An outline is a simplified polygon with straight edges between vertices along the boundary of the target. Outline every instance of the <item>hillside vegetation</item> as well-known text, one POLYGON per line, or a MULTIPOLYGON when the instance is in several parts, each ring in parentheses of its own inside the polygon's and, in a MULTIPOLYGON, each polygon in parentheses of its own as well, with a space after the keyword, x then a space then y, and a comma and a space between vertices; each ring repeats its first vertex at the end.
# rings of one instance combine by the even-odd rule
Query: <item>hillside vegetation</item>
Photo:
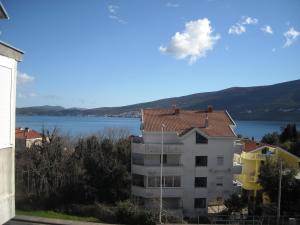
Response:
POLYGON ((163 99, 155 101, 131 105, 119 107, 106 107, 90 109, 73 108, 67 109, 57 106, 45 106, 21 108, 17 108, 17 114, 30 115, 77 116, 138 116, 141 109, 144 108, 171 108, 175 103, 177 107, 184 109, 194 110, 207 108, 208 105, 212 105, 215 109, 228 110, 234 119, 239 120, 263 120, 300 121, 300 97, 299 93, 300 87, 300 80, 291 81, 267 86, 245 87, 235 87, 213 92, 200 93, 179 97, 163 99))

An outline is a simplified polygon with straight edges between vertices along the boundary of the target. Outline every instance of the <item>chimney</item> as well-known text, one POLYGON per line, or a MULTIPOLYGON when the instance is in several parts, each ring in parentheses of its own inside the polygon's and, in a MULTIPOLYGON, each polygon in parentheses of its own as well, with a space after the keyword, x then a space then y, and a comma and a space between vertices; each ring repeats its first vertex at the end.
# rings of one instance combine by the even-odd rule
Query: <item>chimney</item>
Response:
POLYGON ((208 105, 207 113, 208 112, 209 113, 213 112, 213 106, 212 105, 208 105))
POLYGON ((206 113, 205 123, 205 127, 206 129, 209 125, 208 116, 206 113))
POLYGON ((180 113, 180 109, 176 107, 176 104, 173 105, 174 115, 176 115, 180 113))

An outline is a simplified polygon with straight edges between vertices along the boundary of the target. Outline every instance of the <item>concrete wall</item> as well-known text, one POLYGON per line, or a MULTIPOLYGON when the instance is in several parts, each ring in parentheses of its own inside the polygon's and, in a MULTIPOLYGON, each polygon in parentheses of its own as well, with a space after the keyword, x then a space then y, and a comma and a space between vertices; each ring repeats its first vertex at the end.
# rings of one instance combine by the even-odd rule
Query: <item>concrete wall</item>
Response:
POLYGON ((7 221, 15 215, 15 207, 14 188, 15 190, 14 183, 14 163, 12 163, 14 160, 13 148, 7 148, 5 149, 0 149, 0 175, 1 179, 0 186, 0 224, 1 224, 7 221))
POLYGON ((3 56, 0 50, 0 67, 1 71, 0 76, 7 76, 5 77, 0 77, 0 80, 6 82, 0 82, 0 102, 2 103, 9 102, 9 104, 1 104, 0 107, 1 108, 0 112, 0 160, 0 224, 3 224, 15 215, 15 205, 14 201, 15 189, 15 167, 14 169, 15 161, 15 124, 16 90, 16 72, 17 62, 13 59, 3 56), (5 89, 7 93, 1 93, 5 89))

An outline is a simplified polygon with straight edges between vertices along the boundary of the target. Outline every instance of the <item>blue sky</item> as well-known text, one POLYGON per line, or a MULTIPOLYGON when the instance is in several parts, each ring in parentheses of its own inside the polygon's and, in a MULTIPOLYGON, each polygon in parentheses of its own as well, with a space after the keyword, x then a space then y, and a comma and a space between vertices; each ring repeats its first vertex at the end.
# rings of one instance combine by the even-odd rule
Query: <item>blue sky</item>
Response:
POLYGON ((59 1, 47 0, 1 0, 11 19, 0 23, 1 40, 25 51, 24 61, 19 64, 18 93, 17 103, 18 107, 38 105, 59 105, 67 107, 83 107, 87 108, 109 106, 118 106, 202 92, 213 91, 236 86, 248 86, 272 84, 300 78, 300 0, 249 1, 231 0, 111 0, 63 0, 59 1))

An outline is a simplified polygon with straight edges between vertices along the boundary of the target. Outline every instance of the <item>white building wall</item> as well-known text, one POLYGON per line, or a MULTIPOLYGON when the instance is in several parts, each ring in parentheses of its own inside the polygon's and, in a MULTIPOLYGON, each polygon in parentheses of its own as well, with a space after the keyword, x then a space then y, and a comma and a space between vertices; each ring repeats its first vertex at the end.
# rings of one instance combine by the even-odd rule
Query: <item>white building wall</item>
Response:
POLYGON ((0 179, 1 177, 0 186, 0 224, 4 223, 10 219, 15 216, 15 201, 14 197, 15 193, 15 175, 14 170, 15 160, 14 162, 15 154, 15 125, 16 79, 16 72, 17 62, 13 59, 0 55, 0 131, 0 179))
POLYGON ((183 139, 184 147, 184 153, 182 156, 182 160, 184 171, 184 175, 182 181, 184 185, 184 190, 183 207, 185 210, 185 214, 190 215, 194 215, 203 212, 207 212, 207 208, 203 210, 194 208, 194 198, 207 198, 206 203, 207 203, 217 197, 227 198, 232 190, 232 171, 233 150, 234 152, 233 144, 234 138, 208 138, 208 144, 196 144, 195 132, 191 132, 183 139), (195 188, 194 181, 195 183, 195 177, 207 177, 207 188, 195 188), (207 156, 207 167, 196 167, 195 162, 195 156, 207 156), (217 165, 217 156, 224 156, 224 165, 217 165), (217 177, 223 177, 223 187, 216 186, 217 177))
MULTIPOLYGON (((235 150, 234 143, 235 138, 218 137, 218 138, 208 138, 208 144, 196 144, 196 131, 192 131, 182 137, 178 137, 176 133, 168 133, 164 134, 164 143, 181 144, 183 150, 180 156, 180 165, 177 170, 172 170, 171 173, 168 167, 164 167, 163 174, 166 175, 181 175, 181 188, 165 189, 162 196, 172 196, 176 197, 176 192, 181 193, 177 197, 181 197, 182 201, 183 213, 188 216, 193 216, 207 213, 207 207, 203 209, 194 209, 194 198, 206 198, 206 207, 210 201, 214 200, 218 197, 225 199, 232 193, 233 187, 232 181, 233 177, 232 173, 233 159, 233 155, 235 150), (195 162, 195 156, 207 156, 208 158, 207 167, 196 167, 195 162), (195 177, 207 177, 207 188, 195 188, 195 177), (223 156, 223 165, 217 165, 217 156, 223 156), (223 186, 217 186, 217 178, 219 182, 222 179, 223 186)), ((133 187, 132 194, 144 197, 159 197, 159 188, 154 189, 140 188, 133 187), (149 194, 142 194, 143 191, 149 194)), ((143 132, 144 144, 155 143, 157 144, 161 143, 161 133, 147 133, 143 132)), ((150 169, 152 175, 160 176, 160 171, 159 166, 156 168, 149 168, 145 170, 150 169)), ((139 174, 139 170, 144 175, 148 174, 141 167, 138 168, 134 167, 133 172, 139 174)), ((173 159, 171 155, 170 160, 173 159)))

